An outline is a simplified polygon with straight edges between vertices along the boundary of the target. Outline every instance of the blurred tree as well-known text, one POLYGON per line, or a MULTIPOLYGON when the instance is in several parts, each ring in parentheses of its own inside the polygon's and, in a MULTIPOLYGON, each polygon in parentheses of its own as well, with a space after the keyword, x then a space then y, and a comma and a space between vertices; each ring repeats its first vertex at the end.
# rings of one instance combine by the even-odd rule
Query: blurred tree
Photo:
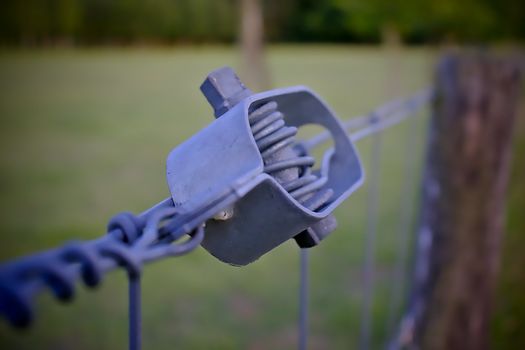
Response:
MULTIPOLYGON (((525 2, 521 0, 432 0, 421 1, 413 0, 323 0, 260 0, 265 12, 265 27, 269 39, 275 41, 356 42, 379 42, 385 27, 398 32, 405 42, 433 42, 445 39, 453 39, 460 42, 484 42, 494 40, 525 39, 525 2)), ((168 42, 232 42, 236 40, 240 15, 240 2, 235 0, 216 1, 212 0, 46 0, 3 0, 0 5, 0 43, 11 45, 41 44, 68 41, 84 44, 113 42, 130 43, 139 41, 168 42)))
POLYGON ((242 17, 241 24, 241 52, 242 50, 244 80, 249 87, 259 91, 269 88, 268 73, 264 59, 264 20, 261 0, 241 0, 242 17))

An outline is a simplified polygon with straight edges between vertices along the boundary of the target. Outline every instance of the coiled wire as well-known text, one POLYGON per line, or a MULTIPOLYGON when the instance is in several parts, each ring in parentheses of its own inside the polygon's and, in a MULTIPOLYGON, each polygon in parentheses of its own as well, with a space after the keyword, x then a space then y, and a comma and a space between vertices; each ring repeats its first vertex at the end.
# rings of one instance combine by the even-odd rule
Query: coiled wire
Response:
POLYGON ((266 103, 252 111, 249 115, 249 121, 251 130, 264 162, 264 171, 274 177, 292 197, 304 206, 313 211, 321 210, 330 200, 334 193, 332 189, 323 188, 329 179, 325 176, 318 176, 311 171, 316 159, 308 155, 306 149, 295 144, 295 137, 297 133, 297 127, 286 126, 283 115, 278 109, 278 104, 274 101, 266 103))
POLYGON ((80 278, 87 287, 94 287, 99 285, 105 273, 119 266, 126 270, 130 278, 139 276, 144 263, 168 256, 179 256, 190 252, 200 245, 204 237, 204 225, 201 225, 189 234, 190 238, 182 243, 174 243, 183 235, 171 236, 167 228, 177 213, 176 207, 169 207, 158 210, 146 219, 128 212, 119 214, 111 219, 108 225, 108 235, 94 241, 80 242, 72 242, 60 248, 23 260, 23 265, 16 261, 2 268, 0 284, 0 312, 5 315, 11 324, 18 327, 24 327, 30 324, 34 316, 32 296, 42 288, 48 288, 60 301, 70 301, 74 297, 76 280, 80 278))

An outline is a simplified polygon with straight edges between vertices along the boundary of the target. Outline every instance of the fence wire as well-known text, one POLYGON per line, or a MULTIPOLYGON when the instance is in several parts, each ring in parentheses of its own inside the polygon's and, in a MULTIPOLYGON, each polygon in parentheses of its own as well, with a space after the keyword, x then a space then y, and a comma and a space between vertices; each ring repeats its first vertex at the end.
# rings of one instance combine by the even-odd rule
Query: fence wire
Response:
MULTIPOLYGON (((352 141, 356 142, 372 135, 372 148, 368 178, 367 211, 363 269, 362 276, 362 294, 363 298, 359 336, 359 349, 365 350, 371 348, 372 313, 374 290, 374 277, 380 194, 379 188, 381 169, 381 157, 383 145, 381 133, 411 117, 417 116, 419 111, 430 103, 434 96, 433 89, 426 88, 405 99, 394 99, 378 107, 368 114, 343 121, 343 127, 347 130, 352 141)), ((402 282, 408 266, 411 225, 414 215, 415 207, 414 203, 416 186, 413 186, 416 180, 415 137, 408 137, 405 148, 404 180, 402 186, 403 199, 400 205, 399 225, 397 232, 396 262, 394 268, 394 279, 399 283, 394 283, 390 296, 385 333, 389 337, 385 347, 392 347, 398 339, 397 314, 403 300, 403 287, 402 282)), ((331 135, 327 132, 323 132, 307 140, 304 144, 308 150, 314 149, 329 140, 331 135)), ((304 320, 300 319, 300 349, 304 349, 303 344, 306 344, 304 329, 304 320)), ((410 126, 410 135, 416 135, 417 123, 412 119, 410 126)), ((304 300, 300 299, 301 315, 306 314, 304 300)), ((301 281, 304 277, 303 265, 301 266, 301 281)), ((305 286, 301 283, 301 296, 305 286)))
MULTIPOLYGON (((96 286, 107 272, 122 266, 127 272, 129 279, 129 349, 138 350, 141 346, 141 334, 140 279, 142 264, 170 257, 185 255, 199 246, 205 235, 204 224, 190 231, 184 221, 193 213, 181 214, 170 199, 166 199, 151 209, 137 216, 130 213, 119 214, 110 221, 107 235, 94 241, 75 242, 59 248, 11 262, 0 267, 0 311, 13 325, 27 325, 34 317, 32 299, 45 289, 50 289, 58 299, 68 300, 74 297, 75 281, 81 280, 88 286, 96 286), (187 233, 189 237, 185 242, 179 243, 187 233)), ((370 346, 371 310, 373 291, 374 252, 378 218, 379 182, 382 141, 381 132, 418 113, 415 113, 432 100, 433 94, 430 89, 425 89, 405 99, 396 99, 377 108, 369 114, 344 121, 343 125, 353 142, 374 135, 369 184, 364 275, 364 296, 360 342, 360 347, 367 350, 370 346)), ((302 249, 300 254, 299 329, 299 349, 307 349, 308 311, 309 259, 307 249, 302 249)), ((408 199, 403 203, 399 231, 399 259, 395 274, 402 275, 406 265, 408 233, 413 204, 408 199)), ((303 142, 305 150, 312 150, 327 141, 331 135, 325 132, 303 142)), ((392 315, 399 306, 401 290, 395 289, 391 303, 392 315)), ((408 176, 414 164, 406 162, 407 178, 403 188, 409 187, 413 179, 408 176)), ((395 319, 391 315, 387 326, 390 333, 395 319)), ((413 144, 407 143, 407 152, 413 149, 413 144)), ((414 157, 407 153, 407 160, 414 157)))

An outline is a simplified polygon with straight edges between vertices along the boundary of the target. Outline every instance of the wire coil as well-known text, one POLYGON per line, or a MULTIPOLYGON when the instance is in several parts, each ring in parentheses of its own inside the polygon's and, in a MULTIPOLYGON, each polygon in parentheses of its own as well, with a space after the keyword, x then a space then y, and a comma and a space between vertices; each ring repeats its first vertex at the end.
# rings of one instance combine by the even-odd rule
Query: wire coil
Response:
POLYGON ((325 176, 318 176, 312 172, 312 168, 315 163, 315 158, 309 156, 306 150, 295 143, 295 137, 297 133, 297 127, 286 126, 283 115, 278 109, 278 104, 274 101, 266 103, 252 111, 248 117, 252 133, 263 159, 265 166, 264 171, 273 176, 294 199, 312 211, 321 210, 329 201, 333 194, 333 189, 322 189, 329 179, 325 176))
POLYGON ((174 243, 180 236, 170 236, 168 229, 169 223, 177 214, 176 208, 170 207, 158 211, 146 219, 128 212, 119 214, 112 218, 108 225, 108 235, 97 240, 84 242, 71 242, 60 248, 29 259, 21 266, 15 262, 3 267, 0 283, 0 310, 12 325, 19 327, 29 326, 34 317, 32 297, 41 288, 48 288, 57 299, 66 302, 72 300, 75 294, 75 281, 80 278, 87 287, 95 287, 100 284, 105 273, 117 267, 125 268, 130 278, 141 276, 142 264, 168 256, 178 256, 188 253, 197 247, 204 237, 204 224, 200 226, 190 233, 190 238, 184 243, 174 243))

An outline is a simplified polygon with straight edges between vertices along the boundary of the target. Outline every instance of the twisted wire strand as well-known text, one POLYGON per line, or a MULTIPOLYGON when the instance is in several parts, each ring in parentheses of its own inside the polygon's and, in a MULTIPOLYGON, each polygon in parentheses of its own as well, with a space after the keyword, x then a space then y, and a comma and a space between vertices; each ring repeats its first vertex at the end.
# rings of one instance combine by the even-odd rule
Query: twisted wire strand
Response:
POLYGON ((157 210, 146 219, 142 216, 136 216, 130 213, 121 213, 112 218, 108 225, 108 234, 104 237, 91 241, 82 242, 78 241, 71 242, 60 248, 34 256, 19 260, 2 267, 0 274, 0 311, 14 327, 27 327, 34 319, 33 296, 43 289, 49 289, 58 300, 71 301, 75 294, 75 283, 79 278, 87 287, 95 287, 101 283, 104 274, 118 267, 125 268, 130 278, 140 276, 143 264, 164 258, 184 255, 198 247, 204 237, 204 225, 200 225, 193 231, 188 233, 190 237, 185 242, 177 243, 179 235, 171 237, 165 229, 167 225, 177 214, 177 209, 170 207, 157 210))

